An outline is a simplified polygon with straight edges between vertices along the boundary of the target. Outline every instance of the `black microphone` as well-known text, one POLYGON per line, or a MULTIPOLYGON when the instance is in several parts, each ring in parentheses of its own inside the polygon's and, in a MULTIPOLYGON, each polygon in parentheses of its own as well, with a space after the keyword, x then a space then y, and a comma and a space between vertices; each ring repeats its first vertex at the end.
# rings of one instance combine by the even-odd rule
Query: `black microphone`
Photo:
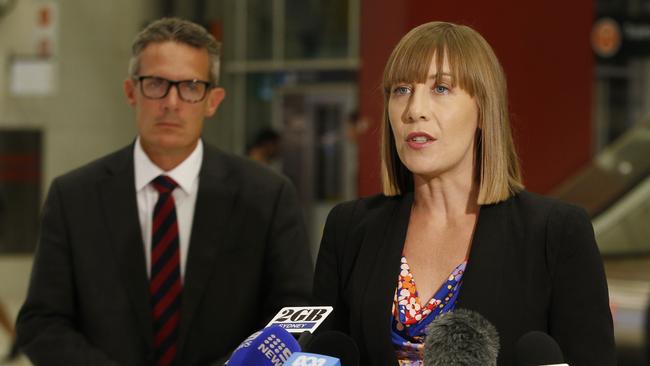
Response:
POLYGON ((360 362, 360 352, 354 340, 349 336, 339 331, 323 331, 313 336, 302 348, 303 352, 317 354, 334 357, 340 360, 341 365, 348 366, 359 366, 360 362))
POLYGON ((564 361, 564 357, 560 348, 556 341, 549 335, 540 331, 531 331, 522 336, 516 343, 516 356, 517 366, 568 366, 564 361))
POLYGON ((443 314, 429 324, 427 328, 424 346, 424 366, 496 366, 499 348, 499 338, 496 329, 491 323, 478 313, 465 309, 459 309, 443 314))

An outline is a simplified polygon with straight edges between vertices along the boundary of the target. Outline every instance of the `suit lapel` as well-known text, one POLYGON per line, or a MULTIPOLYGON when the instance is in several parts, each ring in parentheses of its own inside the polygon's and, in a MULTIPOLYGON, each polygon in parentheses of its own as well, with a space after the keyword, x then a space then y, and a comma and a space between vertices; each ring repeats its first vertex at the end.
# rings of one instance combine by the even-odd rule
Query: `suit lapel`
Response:
MULTIPOLYGON (((228 167, 221 154, 205 144, 205 150, 204 157, 200 173, 199 187, 194 214, 183 289, 179 345, 179 354, 181 353, 195 314, 205 291, 210 278, 214 271, 218 267, 217 258, 227 244, 234 242, 227 236, 231 234, 228 229, 230 220, 230 216, 234 209, 238 188, 236 183, 232 181, 228 173, 228 167)), ((227 311, 224 304, 224 309, 212 309, 218 313, 227 311)))
POLYGON ((147 344, 152 346, 152 321, 149 295, 149 284, 146 271, 146 264, 137 207, 134 176, 133 157, 133 145, 118 152, 114 158, 108 162, 109 177, 100 183, 98 187, 100 194, 111 243, 115 254, 115 259, 120 269, 122 283, 125 287, 134 309, 138 326, 147 344))
POLYGON ((379 365, 394 364, 391 360, 395 359, 390 333, 390 324, 392 305, 400 267, 400 262, 407 230, 413 198, 410 192, 402 197, 393 198, 392 204, 366 226, 370 228, 387 228, 370 232, 366 237, 359 258, 368 263, 362 264, 368 267, 370 276, 366 280, 367 285, 363 302, 362 319, 363 337, 369 341, 369 357, 373 364, 379 365))
POLYGON ((457 302, 457 307, 471 309, 482 315, 494 324, 498 324, 498 318, 503 312, 498 305, 508 279, 504 277, 504 260, 507 250, 512 247, 512 237, 508 233, 510 224, 506 213, 510 200, 496 204, 482 206, 480 212, 471 247, 466 271, 463 277, 463 282, 457 302))

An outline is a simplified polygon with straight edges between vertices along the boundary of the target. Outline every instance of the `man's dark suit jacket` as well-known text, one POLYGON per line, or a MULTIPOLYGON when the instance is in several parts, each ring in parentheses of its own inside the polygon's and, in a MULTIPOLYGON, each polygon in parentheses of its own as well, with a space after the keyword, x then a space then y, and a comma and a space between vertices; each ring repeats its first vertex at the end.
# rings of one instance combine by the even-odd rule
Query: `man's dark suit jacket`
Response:
MULTIPOLYGON (((615 365, 615 356, 612 321, 608 305, 608 292, 602 264, 589 219, 581 209, 526 192, 522 192, 503 202, 481 207, 456 307, 475 310, 489 320, 498 330, 500 339, 499 366, 515 365, 515 342, 529 330, 545 331, 558 341, 570 366, 615 365)), ((362 365, 398 365, 390 336, 392 303, 399 273, 401 255, 408 225, 413 196, 409 194, 393 197, 378 196, 342 204, 333 209, 328 218, 316 267, 314 293, 316 304, 335 306, 333 317, 327 326, 350 334, 360 348, 362 365)))
MULTIPOLYGON (((53 180, 43 211, 42 229, 26 301, 19 314, 17 325, 18 341, 22 349, 36 365, 149 365, 152 358, 152 319, 142 237, 137 211, 134 177, 133 145, 53 180)), ((205 144, 183 288, 178 357, 178 365, 205 365, 224 357, 253 332, 260 329, 283 306, 306 304, 309 300, 313 270, 302 216, 295 191, 287 180, 255 163, 223 153, 205 144)))

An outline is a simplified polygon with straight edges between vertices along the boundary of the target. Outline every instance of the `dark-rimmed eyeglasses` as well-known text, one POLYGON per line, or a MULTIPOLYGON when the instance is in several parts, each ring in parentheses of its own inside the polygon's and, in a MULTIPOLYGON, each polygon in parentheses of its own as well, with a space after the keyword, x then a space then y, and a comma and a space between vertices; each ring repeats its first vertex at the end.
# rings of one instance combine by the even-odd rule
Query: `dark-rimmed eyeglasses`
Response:
POLYGON ((207 92, 212 86, 211 82, 196 79, 190 80, 182 80, 176 81, 154 76, 136 76, 135 78, 140 84, 140 90, 145 97, 151 99, 162 99, 167 96, 172 86, 176 87, 180 99, 189 103, 196 103, 202 101, 207 94, 207 92))

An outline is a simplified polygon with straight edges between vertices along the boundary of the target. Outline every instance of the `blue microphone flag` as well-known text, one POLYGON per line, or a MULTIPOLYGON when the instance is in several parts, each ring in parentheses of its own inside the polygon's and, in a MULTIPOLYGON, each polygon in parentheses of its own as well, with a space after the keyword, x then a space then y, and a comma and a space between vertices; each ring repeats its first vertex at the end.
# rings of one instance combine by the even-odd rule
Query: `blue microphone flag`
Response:
POLYGON ((278 326, 271 326, 253 334, 245 340, 240 345, 233 353, 227 363, 228 366, 246 366, 250 365, 269 366, 283 366, 294 352, 300 351, 300 347, 298 343, 292 335, 282 328, 278 326))

